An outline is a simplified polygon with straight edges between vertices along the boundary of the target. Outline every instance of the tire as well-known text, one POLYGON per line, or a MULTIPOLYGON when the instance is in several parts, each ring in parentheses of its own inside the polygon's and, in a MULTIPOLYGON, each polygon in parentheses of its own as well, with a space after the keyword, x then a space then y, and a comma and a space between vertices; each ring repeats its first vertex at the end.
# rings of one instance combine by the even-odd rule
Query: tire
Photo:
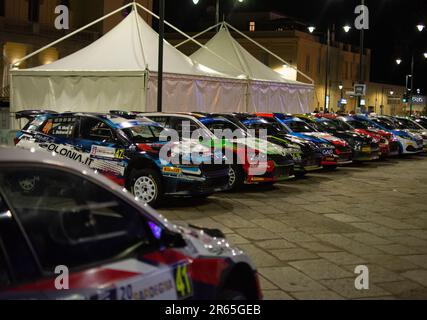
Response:
POLYGON ((305 172, 296 172, 295 175, 296 178, 303 178, 308 174, 305 172))
POLYGON ((338 166, 336 165, 333 165, 329 166, 324 166, 324 169, 330 171, 332 171, 337 170, 338 166))
POLYGON ((243 170, 241 166, 235 165, 231 165, 229 169, 229 182, 228 187, 229 191, 233 192, 238 191, 242 187, 244 183, 245 175, 243 170))
POLYGON ((219 298, 219 300, 226 301, 245 301, 249 299, 244 295, 244 294, 237 290, 229 290, 227 289, 220 293, 219 298))
POLYGON ((162 199, 164 195, 162 178, 159 173, 155 170, 151 169, 142 169, 138 170, 133 170, 129 178, 130 180, 130 188, 133 195, 153 207, 158 206, 162 199))

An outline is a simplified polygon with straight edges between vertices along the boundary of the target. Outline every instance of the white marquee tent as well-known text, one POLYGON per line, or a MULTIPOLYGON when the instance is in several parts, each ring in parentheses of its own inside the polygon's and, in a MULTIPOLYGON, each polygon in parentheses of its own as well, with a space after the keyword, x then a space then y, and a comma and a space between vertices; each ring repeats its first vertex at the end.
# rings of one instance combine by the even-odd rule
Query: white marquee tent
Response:
MULTIPOLYGON (((138 14, 136 6, 146 9, 135 3, 134 9, 124 20, 108 33, 84 49, 50 64, 34 68, 11 71, 11 112, 29 109, 48 109, 60 112, 69 111, 107 112, 113 109, 143 111, 156 110, 157 98, 158 35, 138 14)), ((202 54, 196 55, 194 59, 189 58, 165 41, 164 54, 164 75, 163 110, 168 111, 242 112, 258 110, 263 111, 302 112, 307 110, 313 86, 271 78, 274 71, 264 66, 242 48, 237 47, 239 55, 244 53, 243 66, 234 61, 230 63, 215 51, 222 52, 218 47, 203 47, 203 54, 209 53, 212 58, 206 65, 195 61, 202 60, 202 54), (227 70, 219 65, 220 60, 228 66, 227 70), (270 78, 259 77, 257 73, 270 76, 270 78)), ((224 50, 229 50, 230 43, 224 42, 224 50)), ((224 33, 219 33, 219 37, 224 37, 224 33)), ((64 39, 59 39, 52 46, 64 39)), ((232 42, 233 47, 239 43, 232 42)), ((120 12, 121 8, 114 12, 120 12)))
POLYGON ((261 62, 253 56, 234 39, 230 33, 226 23, 223 23, 218 33, 203 47, 190 56, 193 60, 223 73, 229 74, 236 77, 240 76, 241 72, 249 79, 249 95, 247 111, 294 113, 306 113, 312 104, 313 96, 313 85, 290 80, 281 74, 273 70, 261 62), (223 63, 225 58, 229 63, 223 63), (217 56, 213 55, 213 51, 217 56))

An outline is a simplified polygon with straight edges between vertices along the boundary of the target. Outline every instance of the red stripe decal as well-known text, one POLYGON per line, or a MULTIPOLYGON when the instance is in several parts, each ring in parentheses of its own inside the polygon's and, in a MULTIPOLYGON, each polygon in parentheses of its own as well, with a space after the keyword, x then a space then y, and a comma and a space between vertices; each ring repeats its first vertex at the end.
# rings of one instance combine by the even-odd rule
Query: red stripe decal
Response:
MULTIPOLYGON (((70 275, 69 284, 70 289, 79 289, 96 288, 107 287, 117 282, 140 275, 139 273, 136 273, 118 270, 106 269, 99 268, 97 269, 92 269, 84 272, 76 273, 70 275)), ((30 284, 25 285, 9 290, 12 292, 33 291, 56 290, 55 285, 55 278, 47 280, 44 280, 30 284)))

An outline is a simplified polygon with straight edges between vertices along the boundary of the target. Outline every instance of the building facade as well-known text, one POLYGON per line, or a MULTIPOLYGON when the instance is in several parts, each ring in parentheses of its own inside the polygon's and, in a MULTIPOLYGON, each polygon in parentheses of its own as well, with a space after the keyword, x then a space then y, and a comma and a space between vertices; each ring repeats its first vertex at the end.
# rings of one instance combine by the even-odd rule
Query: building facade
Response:
MULTIPOLYGON (((356 111, 358 99, 354 94, 354 85, 360 82, 359 72, 360 66, 360 51, 358 47, 335 40, 335 33, 332 29, 329 50, 329 70, 327 74, 327 58, 328 47, 326 43, 326 35, 322 33, 311 34, 308 30, 306 24, 288 18, 277 13, 267 12, 269 13, 243 13, 230 17, 230 23, 260 44, 283 59, 299 71, 305 74, 314 81, 315 89, 313 104, 309 109, 321 111, 328 105, 328 111, 356 111), (327 86, 325 80, 328 76, 327 86)), ((361 111, 369 111, 387 114, 401 114, 405 111, 402 102, 404 87, 374 83, 370 83, 371 57, 371 49, 365 49, 363 57, 364 62, 363 81, 367 88, 366 95, 362 101, 363 107, 361 111)), ((268 66, 281 73, 289 75, 293 71, 273 56, 238 34, 232 33, 236 40, 255 57, 268 66)), ((200 48, 196 45, 190 42, 178 48, 188 56, 200 48)), ((178 34, 169 34, 168 38, 173 45, 183 40, 178 34)), ((215 33, 208 33, 197 39, 204 45, 215 33)), ((295 80, 308 83, 307 78, 300 74, 295 74, 295 80)))

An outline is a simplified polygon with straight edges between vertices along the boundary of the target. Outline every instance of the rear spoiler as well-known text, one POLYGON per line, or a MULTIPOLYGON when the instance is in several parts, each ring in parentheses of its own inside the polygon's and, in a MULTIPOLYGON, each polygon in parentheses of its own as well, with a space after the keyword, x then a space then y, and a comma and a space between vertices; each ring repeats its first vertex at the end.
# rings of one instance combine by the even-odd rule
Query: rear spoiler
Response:
POLYGON ((24 111, 19 111, 15 113, 15 117, 17 120, 22 119, 32 120, 36 117, 40 115, 51 114, 57 114, 57 112, 48 110, 22 110, 24 111))

